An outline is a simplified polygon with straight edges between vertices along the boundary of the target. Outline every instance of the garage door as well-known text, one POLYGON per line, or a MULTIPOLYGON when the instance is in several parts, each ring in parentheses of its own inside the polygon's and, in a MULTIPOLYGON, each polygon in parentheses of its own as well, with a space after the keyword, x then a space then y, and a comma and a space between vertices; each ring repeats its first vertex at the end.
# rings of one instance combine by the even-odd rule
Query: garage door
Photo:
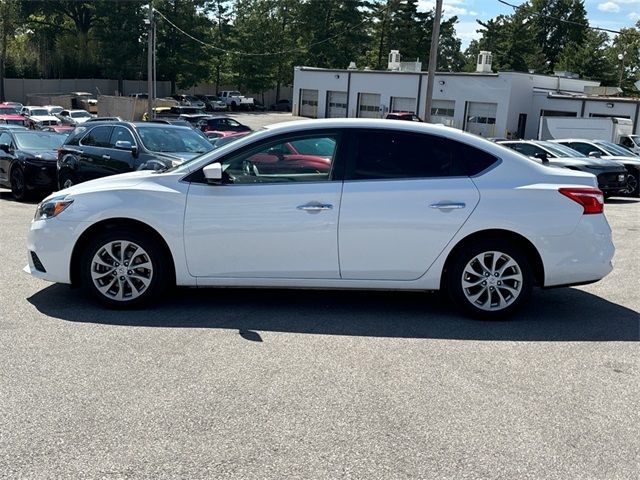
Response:
POLYGON ((304 117, 317 118, 318 100, 318 90, 300 89, 300 108, 299 115, 304 117))
POLYGON ((408 97, 392 97, 391 106, 391 112, 405 112, 416 113, 416 99, 408 97))
POLYGON ((496 120, 497 103, 467 102, 467 110, 465 130, 472 133, 486 137, 491 137, 496 136, 495 126, 496 120))
POLYGON ((381 98, 380 94, 360 93, 358 99, 358 117, 363 118, 381 118, 380 108, 380 104, 381 98))
POLYGON ((327 118, 347 118, 347 92, 329 91, 327 97, 327 118))
POLYGON ((431 110, 431 123, 435 124, 439 123, 443 124, 447 126, 455 126, 454 121, 455 105, 455 101, 443 100, 433 100, 431 110))

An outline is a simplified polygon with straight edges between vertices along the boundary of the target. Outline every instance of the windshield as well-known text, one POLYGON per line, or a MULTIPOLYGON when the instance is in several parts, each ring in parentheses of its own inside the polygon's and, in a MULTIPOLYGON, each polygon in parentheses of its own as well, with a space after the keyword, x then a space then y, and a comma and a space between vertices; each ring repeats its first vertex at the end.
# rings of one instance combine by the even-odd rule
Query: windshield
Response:
POLYGON ((177 153, 194 153, 201 154, 213 150, 213 146, 205 139, 189 128, 168 126, 164 127, 138 127, 138 132, 143 144, 148 150, 156 152, 177 153))
POLYGON ((91 116, 88 112, 84 111, 80 111, 78 112, 71 112, 70 116, 73 118, 84 118, 91 117, 91 116))
POLYGON ((33 109, 30 111, 30 115, 33 116, 49 116, 49 112, 45 109, 33 109))
POLYGON ((587 156, 571 148, 564 145, 550 142, 545 142, 543 141, 538 143, 547 150, 552 153, 557 157, 562 158, 581 157, 585 157, 587 156))
POLYGON ((20 126, 24 125, 24 121, 19 119, 6 119, 3 121, 7 124, 12 125, 18 125, 20 126))
POLYGON ((239 96, 241 95, 239 91, 231 91, 230 93, 229 91, 229 96, 239 96))
POLYGON ((60 135, 56 133, 44 132, 15 132, 14 134, 17 145, 19 149, 36 150, 55 150, 60 147, 66 138, 64 135, 60 135))
POLYGON ((48 110, 52 115, 60 113, 63 109, 62 107, 49 107, 48 110))
POLYGON ((17 114, 17 110, 11 107, 0 107, 0 115, 13 115, 17 114))
POLYGON ((623 156, 634 156, 632 152, 620 146, 610 142, 604 141, 596 141, 594 143, 603 149, 608 153, 612 155, 623 156))

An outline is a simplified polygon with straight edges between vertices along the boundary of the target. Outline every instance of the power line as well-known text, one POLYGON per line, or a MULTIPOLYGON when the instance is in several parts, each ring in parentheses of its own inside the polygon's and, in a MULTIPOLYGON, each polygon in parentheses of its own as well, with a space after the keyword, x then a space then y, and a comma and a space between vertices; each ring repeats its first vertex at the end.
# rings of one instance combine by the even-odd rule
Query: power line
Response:
MULTIPOLYGON (((250 52, 245 52, 225 49, 214 45, 197 38, 183 30, 168 19, 162 12, 153 7, 153 11, 159 14, 168 24, 181 33, 194 41, 204 46, 227 54, 231 54, 241 56, 260 57, 273 56, 299 52, 304 52, 311 47, 328 42, 339 37, 345 33, 357 28, 369 21, 366 19, 334 36, 312 43, 304 47, 300 47, 292 49, 275 52, 256 53, 250 52)), ((380 11, 383 12, 390 8, 392 4, 390 3, 380 11)))
MULTIPOLYGON (((529 12, 533 15, 536 16, 550 19, 580 27, 585 28, 617 34, 621 34, 622 32, 615 30, 598 27, 595 27, 577 22, 539 13, 535 12, 529 12)), ((524 5, 515 5, 503 0, 497 0, 498 2, 513 8, 515 10, 523 6, 524 5)))

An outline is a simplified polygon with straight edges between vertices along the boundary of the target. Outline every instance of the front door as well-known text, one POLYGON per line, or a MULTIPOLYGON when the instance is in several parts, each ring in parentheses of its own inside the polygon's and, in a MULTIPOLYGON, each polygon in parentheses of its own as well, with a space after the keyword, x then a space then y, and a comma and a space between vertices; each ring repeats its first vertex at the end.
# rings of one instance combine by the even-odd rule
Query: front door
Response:
POLYGON ((85 181, 99 178, 114 173, 114 172, 109 173, 105 168, 105 163, 109 156, 107 152, 110 144, 110 136, 114 127, 105 125, 92 128, 80 141, 79 146, 79 164, 77 174, 79 181, 85 181))
POLYGON ((234 152, 221 160, 224 172, 222 185, 206 184, 201 170, 187 177, 191 182, 187 198, 184 228, 185 247, 189 272, 196 277, 265 278, 339 278, 337 231, 342 182, 335 179, 334 171, 339 149, 339 135, 334 133, 318 133, 303 136, 285 136, 234 152), (288 143, 306 139, 306 145, 317 144, 317 150, 310 156, 327 158, 329 167, 325 171, 301 169, 299 163, 290 163, 286 156, 270 160, 266 169, 267 152, 283 150, 288 143), (327 143, 334 147, 328 152, 327 143))

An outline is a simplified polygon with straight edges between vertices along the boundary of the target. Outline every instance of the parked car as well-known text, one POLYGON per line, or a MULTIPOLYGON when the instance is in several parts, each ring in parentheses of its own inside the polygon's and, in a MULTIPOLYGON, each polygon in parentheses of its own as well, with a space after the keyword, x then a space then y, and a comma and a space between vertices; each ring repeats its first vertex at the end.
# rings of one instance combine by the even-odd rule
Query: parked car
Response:
POLYGON ((116 121, 122 121, 121 117, 115 116, 111 116, 109 117, 92 117, 84 121, 86 122, 83 123, 91 122, 95 122, 116 121))
POLYGON ((208 117, 199 121, 199 126, 203 132, 210 131, 229 131, 238 132, 251 131, 251 128, 229 117, 208 117))
MULTIPOLYGON (((612 271, 613 246, 610 227, 603 213, 603 197, 593 175, 566 169, 544 167, 507 148, 459 130, 421 123, 360 119, 289 122, 272 126, 164 172, 133 172, 75 186, 49 196, 37 208, 27 244, 29 263, 25 270, 43 280, 80 285, 106 305, 123 309, 160 301, 170 283, 186 286, 220 286, 415 290, 420 291, 446 289, 456 305, 477 316, 496 319, 515 313, 529 299, 534 285, 549 287, 596 282, 612 271), (329 172, 310 173, 294 171, 285 163, 266 174, 250 160, 253 156, 304 139, 324 154, 333 144, 329 172)), ((135 128, 167 128, 161 125, 141 124, 135 128)))
POLYGON ((179 102, 183 106, 188 106, 203 110, 205 110, 205 103, 201 100, 196 97, 191 95, 181 94, 172 95, 172 98, 179 102))
POLYGON ((64 110, 64 108, 60 106, 50 105, 46 105, 42 107, 44 108, 48 111, 50 115, 55 116, 64 110))
POLYGON ((624 135, 620 137, 619 144, 627 149, 636 155, 640 155, 640 135, 624 135))
POLYGON ((640 197, 640 158, 627 152, 624 148, 611 142, 599 140, 571 139, 561 139, 559 140, 552 140, 551 142, 561 144, 579 152, 584 155, 596 158, 602 158, 612 160, 624 165, 629 174, 627 188, 622 193, 627 196, 640 197))
POLYGON ((238 91, 223 91, 219 93, 219 98, 227 105, 229 109, 234 110, 240 109, 251 110, 255 109, 254 99, 243 95, 238 91))
POLYGON ((57 117, 50 115, 48 111, 45 108, 36 106, 24 106, 21 111, 21 115, 26 118, 25 122, 27 127, 33 129, 39 129, 45 126, 59 125, 61 122, 57 117))
POLYGON ((184 161, 213 150, 212 145, 200 135, 190 128, 147 122, 138 123, 126 122, 97 122, 78 126, 59 149, 58 160, 58 181, 60 188, 67 188, 72 185, 104 176, 136 170, 147 169, 159 170, 178 165, 184 161))
POLYGON ((18 102, 2 102, 1 104, 0 102, 0 107, 6 107, 13 108, 15 112, 19 114, 22 110, 23 104, 22 104, 18 102))
POLYGON ((70 125, 74 126, 79 125, 91 119, 92 115, 88 112, 84 110, 62 110, 57 116, 64 125, 70 125))
POLYGON ((65 136, 50 132, 9 129, 1 129, 0 134, 0 186, 10 188, 15 199, 21 201, 26 199, 36 191, 49 192, 56 189, 56 168, 57 150, 62 144, 65 136))
POLYGON ((423 122, 417 115, 412 112, 391 112, 386 114, 385 119, 396 120, 412 121, 419 122, 423 122))
POLYGON ((148 98, 148 94, 146 93, 133 93, 128 95, 130 97, 143 100, 147 100, 148 98))
POLYGON ((97 105, 98 101, 91 93, 87 92, 71 92, 72 97, 71 100, 71 105, 73 109, 82 109, 87 111, 92 114, 97 114, 97 105))
POLYGON ((623 165, 610 160, 587 157, 572 149, 563 145, 544 141, 530 141, 521 140, 517 141, 504 141, 500 143, 531 158, 547 165, 583 171, 595 175, 598 180, 598 185, 606 197, 625 192, 627 188, 628 176, 627 170, 623 165))
POLYGON ((196 99, 197 98, 202 101, 205 105, 205 111, 207 112, 224 111, 228 109, 226 103, 221 100, 218 96, 212 95, 196 95, 196 99))
POLYGON ((5 124, 0 123, 0 130, 28 130, 28 128, 24 126, 21 125, 5 124))
POLYGON ((75 127, 71 125, 54 125, 50 126, 44 126, 40 128, 39 129, 39 130, 44 131, 48 131, 63 134, 68 134, 73 131, 75 127))
POLYGON ((291 102, 289 99, 281 99, 276 102, 270 106, 270 110, 273 111, 279 111, 290 112, 292 111, 292 107, 291 102))
POLYGON ((215 148, 219 148, 223 146, 233 142, 249 134, 251 132, 215 132, 216 133, 222 133, 222 135, 214 137, 208 135, 213 132, 206 132, 205 136, 206 135, 214 147, 215 148))
POLYGON ((26 126, 25 118, 17 113, 13 107, 5 106, 0 106, 0 124, 5 124, 22 126, 26 126))

